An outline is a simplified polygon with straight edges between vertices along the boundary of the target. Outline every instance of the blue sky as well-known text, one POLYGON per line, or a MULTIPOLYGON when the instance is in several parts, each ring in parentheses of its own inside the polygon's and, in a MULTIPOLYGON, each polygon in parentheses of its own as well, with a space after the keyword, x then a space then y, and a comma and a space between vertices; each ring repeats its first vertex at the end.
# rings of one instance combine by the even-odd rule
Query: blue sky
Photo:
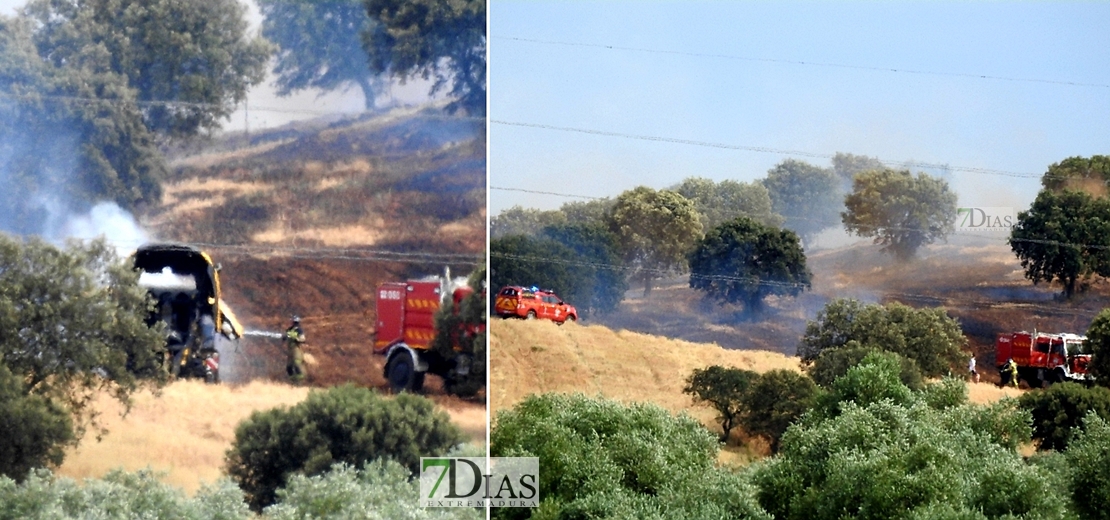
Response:
POLYGON ((888 160, 948 164, 962 206, 1012 206, 1024 210, 1036 195, 1040 175, 1051 164, 1068 157, 1110 153, 1110 3, 954 2, 644 2, 588 1, 555 2, 491 0, 490 11, 490 215, 516 205, 552 210, 571 198, 495 189, 506 188, 611 197, 640 184, 663 189, 691 176, 749 181, 764 177, 768 169, 789 156, 827 167, 834 152, 861 154, 888 160), (538 125, 721 144, 729 149, 529 127, 517 124, 538 125), (736 149, 753 147, 802 152, 817 157, 736 149), (1003 171, 1017 176, 968 172, 959 168, 1003 171))

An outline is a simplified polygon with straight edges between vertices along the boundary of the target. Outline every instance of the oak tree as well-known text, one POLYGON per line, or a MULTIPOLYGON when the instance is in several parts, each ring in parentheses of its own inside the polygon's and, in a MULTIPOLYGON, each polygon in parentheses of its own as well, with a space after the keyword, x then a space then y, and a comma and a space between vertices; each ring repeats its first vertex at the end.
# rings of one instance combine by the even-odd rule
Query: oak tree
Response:
POLYGON ((714 365, 701 369, 696 369, 688 376, 683 392, 691 396, 695 404, 704 404, 711 407, 717 412, 722 430, 719 441, 727 442, 732 429, 739 425, 741 417, 747 409, 745 399, 748 389, 759 376, 756 372, 736 368, 714 365))
POLYGON ((741 217, 710 230, 696 245, 689 257, 690 272, 689 287, 703 291, 708 296, 724 303, 742 303, 746 311, 757 312, 762 309, 763 299, 770 295, 784 295, 795 296, 811 286, 812 274, 806 266, 806 259, 797 236, 792 231, 766 227, 749 218, 741 217))
POLYGON ((739 217, 747 217, 769 226, 782 226, 783 218, 772 211, 771 199, 766 186, 757 182, 747 183, 730 180, 715 182, 709 179, 697 177, 689 177, 670 189, 693 201, 697 209, 702 216, 704 229, 711 229, 723 223, 739 217))
POLYGON ((403 79, 417 77, 434 80, 430 95, 447 90, 454 100, 448 107, 449 111, 465 110, 471 116, 484 116, 486 104, 486 0, 463 0, 448 2, 437 0, 364 0, 368 16, 382 26, 362 31, 362 39, 373 70, 379 73, 388 73, 403 79))
POLYGON ((1096 199, 1084 191, 1042 189, 1029 210, 1020 212, 1009 239, 1011 248, 1020 260, 1026 277, 1035 283, 1056 281, 1062 285, 1065 298, 1070 298, 1084 288, 1081 281, 1094 275, 1110 276, 1110 199, 1096 199))
POLYGON ((862 172, 854 177, 852 193, 845 198, 845 211, 841 213, 842 221, 848 231, 857 235, 874 238, 874 243, 882 245, 882 250, 893 255, 900 260, 907 260, 913 257, 919 247, 941 240, 954 231, 957 197, 945 181, 920 172, 916 176, 907 170, 899 171, 885 169, 862 172))
POLYGON ((246 7, 235 0, 188 1, 166 0, 31 0, 22 14, 35 22, 34 40, 42 58, 57 67, 83 67, 96 74, 114 74, 126 78, 126 88, 133 89, 146 127, 160 136, 185 137, 219 128, 221 119, 229 117, 238 103, 245 99, 248 88, 262 82, 272 47, 262 38, 247 35, 246 7))
POLYGON ((606 219, 609 229, 616 237, 626 268, 631 269, 631 277, 643 284, 645 296, 649 295, 656 279, 684 271, 687 266, 687 256, 703 232, 700 217, 693 203, 678 193, 641 186, 625 192, 618 196, 606 219))
POLYGON ((842 207, 842 193, 837 179, 831 170, 814 166, 804 162, 791 159, 786 159, 768 171, 767 177, 763 180, 763 184, 768 190, 774 212, 785 217, 785 227, 794 231, 805 241, 811 241, 819 232, 836 225, 838 214, 842 207))
POLYGON ((957 320, 948 316, 943 308, 931 308, 915 309, 896 302, 886 305, 862 303, 854 299, 838 299, 828 303, 817 315, 815 320, 808 322, 797 352, 805 363, 811 363, 826 351, 841 348, 865 348, 891 352, 914 361, 925 377, 938 377, 967 363, 967 355, 962 350, 967 341, 957 320))
POLYGON ((373 108, 382 83, 382 74, 371 71, 369 57, 363 49, 362 33, 373 35, 382 29, 381 24, 368 16, 365 6, 354 0, 295 1, 283 0, 259 0, 258 5, 263 17, 262 35, 278 47, 273 70, 278 95, 287 95, 300 90, 311 88, 329 91, 357 85, 361 90, 368 110, 373 108))
POLYGON ((61 249, 37 239, 19 241, 0 234, 0 331, 0 362, 22 380, 24 394, 42 397, 64 409, 73 416, 77 439, 88 425, 97 426, 97 412, 92 404, 99 395, 108 394, 129 406, 131 393, 145 386, 164 383, 160 362, 165 337, 144 322, 153 303, 146 291, 138 285, 138 273, 116 256, 115 250, 101 240, 85 244, 73 243, 61 249))

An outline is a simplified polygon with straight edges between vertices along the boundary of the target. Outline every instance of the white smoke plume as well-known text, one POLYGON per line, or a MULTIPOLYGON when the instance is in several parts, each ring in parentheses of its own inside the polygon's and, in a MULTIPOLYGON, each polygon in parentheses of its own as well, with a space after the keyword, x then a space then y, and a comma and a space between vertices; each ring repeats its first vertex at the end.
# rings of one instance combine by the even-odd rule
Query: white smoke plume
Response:
POLYGON ((141 227, 133 216, 114 203, 108 202, 100 202, 92 207, 88 214, 69 214, 59 219, 62 223, 48 238, 57 241, 69 238, 83 240, 90 240, 103 237, 116 248, 121 257, 125 257, 151 238, 141 227))

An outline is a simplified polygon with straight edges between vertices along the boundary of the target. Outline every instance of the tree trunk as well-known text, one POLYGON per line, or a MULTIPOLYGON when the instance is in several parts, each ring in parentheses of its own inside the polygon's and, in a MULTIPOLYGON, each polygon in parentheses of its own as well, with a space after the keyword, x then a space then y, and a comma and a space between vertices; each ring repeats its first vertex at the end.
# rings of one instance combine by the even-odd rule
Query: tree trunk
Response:
POLYGON ((653 277, 649 274, 643 274, 644 287, 644 291, 643 296, 646 299, 650 294, 652 289, 653 281, 653 277))
POLYGON ((368 111, 373 110, 375 106, 376 93, 369 79, 365 77, 359 77, 356 81, 363 92, 364 98, 364 108, 368 111))

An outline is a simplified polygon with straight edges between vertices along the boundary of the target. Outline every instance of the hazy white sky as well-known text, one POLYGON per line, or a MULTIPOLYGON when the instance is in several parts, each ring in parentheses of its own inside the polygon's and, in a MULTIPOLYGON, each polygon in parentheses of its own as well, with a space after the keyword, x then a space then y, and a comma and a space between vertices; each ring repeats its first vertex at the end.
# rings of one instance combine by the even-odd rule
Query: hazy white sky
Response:
POLYGON ((964 205, 1028 207, 1047 166, 1068 157, 1110 153, 1110 35, 1104 28, 1110 14, 1109 2, 751 2, 588 1, 560 2, 492 0, 490 6, 490 154, 491 216, 516 204, 550 210, 573 198, 500 190, 506 188, 611 197, 640 184, 662 189, 690 176, 751 181, 788 156, 826 167, 836 152, 952 165, 952 183, 964 205), (601 135, 589 131, 692 141, 702 145, 601 135), (998 170, 1018 176, 970 172, 958 168, 998 170), (800 152, 818 157, 763 151, 752 148, 800 152))

